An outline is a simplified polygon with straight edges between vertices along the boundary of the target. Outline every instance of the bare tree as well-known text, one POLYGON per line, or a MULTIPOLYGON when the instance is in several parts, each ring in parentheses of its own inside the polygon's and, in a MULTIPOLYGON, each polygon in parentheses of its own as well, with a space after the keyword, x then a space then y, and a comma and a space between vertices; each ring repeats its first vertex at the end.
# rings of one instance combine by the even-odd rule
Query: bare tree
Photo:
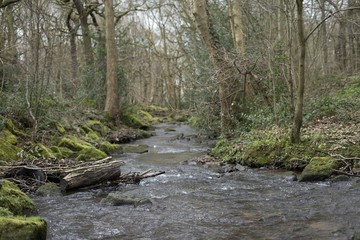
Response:
POLYGON ((106 92, 105 111, 110 117, 115 120, 119 111, 118 106, 118 102, 117 91, 118 87, 117 78, 117 62, 118 64, 117 55, 117 49, 115 39, 115 24, 114 11, 113 0, 105 0, 105 20, 106 28, 105 26, 106 36, 106 47, 107 59, 106 88, 106 92))

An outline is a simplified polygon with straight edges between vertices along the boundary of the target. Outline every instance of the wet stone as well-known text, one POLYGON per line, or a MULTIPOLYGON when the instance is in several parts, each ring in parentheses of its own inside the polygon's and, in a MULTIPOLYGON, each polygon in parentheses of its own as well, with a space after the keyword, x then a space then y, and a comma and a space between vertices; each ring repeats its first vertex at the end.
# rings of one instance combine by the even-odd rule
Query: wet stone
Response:
POLYGON ((135 206, 136 207, 140 205, 151 204, 152 204, 152 202, 149 198, 136 196, 128 194, 116 192, 115 192, 107 194, 107 197, 102 200, 103 203, 107 203, 114 206, 131 205, 135 206))

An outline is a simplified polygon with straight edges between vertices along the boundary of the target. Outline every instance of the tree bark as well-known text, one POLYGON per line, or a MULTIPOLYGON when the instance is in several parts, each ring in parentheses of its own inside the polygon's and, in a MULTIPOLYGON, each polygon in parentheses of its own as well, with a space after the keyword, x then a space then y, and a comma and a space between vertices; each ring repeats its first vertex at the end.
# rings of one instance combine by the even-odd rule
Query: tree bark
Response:
POLYGON ((245 51, 243 33, 243 27, 241 9, 241 1, 237 0, 229 0, 229 13, 232 32, 233 40, 235 49, 240 53, 244 53, 245 51))
POLYGON ((207 8, 207 0, 198 0, 194 2, 194 11, 193 13, 199 30, 203 41, 206 47, 212 63, 215 70, 219 93, 220 110, 221 120, 221 132, 224 134, 227 130, 231 129, 233 124, 232 119, 231 107, 233 96, 230 91, 231 85, 233 78, 234 70, 232 65, 226 61, 226 51, 220 43, 219 38, 216 33, 212 22, 210 21, 207 8))
MULTIPOLYGON (((321 30, 323 42, 322 50, 323 52, 323 66, 322 68, 324 76, 328 71, 328 46, 327 41, 328 43, 327 34, 327 27, 326 22, 324 22, 321 27, 321 30)), ((321 19, 325 19, 326 15, 325 14, 325 1, 327 0, 320 0, 321 15, 321 19)))
POLYGON ((89 26, 87 19, 88 15, 87 11, 85 9, 81 0, 73 0, 74 3, 76 8, 79 15, 80 22, 82 31, 83 45, 84 49, 83 50, 85 57, 85 61, 87 65, 87 66, 91 66, 94 62, 94 58, 92 49, 91 36, 89 26))
POLYGON ((109 116, 111 118, 114 120, 116 119, 118 112, 118 98, 117 91, 118 93, 117 72, 117 49, 115 41, 115 25, 113 4, 113 0, 105 0, 105 7, 106 41, 107 62, 106 85, 106 92, 105 111, 109 116))
MULTIPOLYGON (((123 161, 114 161, 102 164, 98 164, 98 165, 74 169, 63 178, 60 180, 60 185, 63 190, 70 190, 98 184, 102 183, 106 181, 114 180, 119 179, 121 175, 121 171, 120 167, 124 164, 123 161)), ((108 1, 110 0, 105 0, 108 1)))
POLYGON ((67 20, 66 23, 68 30, 70 34, 70 45, 71 65, 71 74, 73 85, 71 89, 69 85, 66 88, 66 92, 70 93, 71 91, 72 96, 75 96, 77 87, 77 75, 78 69, 77 50, 76 38, 77 30, 78 26, 72 27, 71 24, 71 16, 73 12, 72 9, 68 14, 67 20))
POLYGON ((291 137, 291 143, 300 143, 300 133, 302 125, 303 109, 305 78, 305 68, 306 46, 306 41, 304 32, 303 9, 303 0, 296 0, 297 8, 297 17, 298 35, 298 39, 300 47, 299 71, 299 75, 297 87, 297 96, 295 110, 294 119, 291 137))

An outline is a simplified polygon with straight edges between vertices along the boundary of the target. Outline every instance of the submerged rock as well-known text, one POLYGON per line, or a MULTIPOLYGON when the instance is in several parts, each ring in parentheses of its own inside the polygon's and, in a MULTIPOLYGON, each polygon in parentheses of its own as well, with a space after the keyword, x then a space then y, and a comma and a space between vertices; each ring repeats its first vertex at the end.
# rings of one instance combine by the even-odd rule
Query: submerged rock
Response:
POLYGON ((122 193, 116 192, 112 192, 114 193, 109 193, 108 196, 101 202, 105 202, 109 203, 114 206, 129 205, 134 205, 135 207, 141 205, 148 204, 152 204, 152 202, 149 198, 143 197, 138 197, 133 195, 122 193))
POLYGON ((149 146, 147 145, 127 145, 122 147, 122 151, 125 153, 139 153, 139 154, 143 153, 148 152, 148 150, 149 146))
POLYGON ((331 157, 314 157, 305 168, 301 174, 299 178, 299 181, 303 182, 310 181, 320 181, 328 178, 333 174, 334 170, 339 168, 340 162, 335 159, 331 157))

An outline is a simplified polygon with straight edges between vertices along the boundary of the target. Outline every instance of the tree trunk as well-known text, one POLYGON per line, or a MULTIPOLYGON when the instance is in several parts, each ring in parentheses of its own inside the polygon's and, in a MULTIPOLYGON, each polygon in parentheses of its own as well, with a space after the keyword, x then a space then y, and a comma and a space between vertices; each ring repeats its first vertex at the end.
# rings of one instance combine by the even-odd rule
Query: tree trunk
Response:
POLYGON ((235 49, 239 52, 237 53, 245 53, 243 34, 242 13, 241 15, 241 1, 237 0, 229 0, 229 13, 232 32, 233 40, 235 49))
POLYGON ((291 143, 300 143, 300 133, 302 125, 303 109, 303 103, 305 80, 305 67, 306 45, 306 41, 304 33, 303 9, 303 0, 296 0, 297 8, 297 13, 298 39, 300 47, 299 71, 299 75, 297 87, 297 96, 295 110, 293 126, 291 138, 291 143))
POLYGON ((88 22, 87 20, 88 14, 85 9, 81 0, 73 0, 74 3, 76 8, 79 15, 80 22, 82 31, 83 45, 83 53, 84 51, 86 65, 89 67, 90 66, 94 63, 94 58, 92 49, 91 36, 88 22))
POLYGON ((109 116, 111 118, 115 120, 117 116, 118 112, 118 98, 117 91, 118 93, 117 72, 117 49, 115 39, 115 24, 113 4, 113 0, 105 0, 105 13, 106 35, 106 41, 107 63, 106 86, 106 92, 105 111, 109 116))
MULTIPOLYGON (((322 52, 323 50, 323 66, 322 68, 324 76, 326 73, 327 75, 328 63, 328 47, 327 40, 328 42, 327 35, 327 27, 326 22, 323 22, 320 30, 321 30, 322 37, 323 41, 322 52)), ((326 15, 325 14, 325 0, 321 0, 320 2, 321 14, 321 19, 325 19, 326 15)))
POLYGON ((68 82, 66 88, 66 92, 71 93, 71 96, 75 96, 77 88, 77 75, 78 67, 77 52, 76 37, 77 31, 77 27, 72 27, 71 24, 71 16, 73 11, 71 10, 68 15, 66 24, 69 32, 70 34, 70 45, 71 65, 71 74, 73 85, 74 86, 69 86, 68 82))
POLYGON ((206 47, 216 73, 215 79, 217 80, 218 85, 219 95, 221 122, 221 130, 223 134, 228 130, 232 128, 232 121, 231 106, 233 97, 230 91, 232 82, 234 77, 233 74, 234 69, 226 60, 226 51, 220 43, 212 22, 210 21, 207 8, 207 0, 197 0, 194 4, 194 16, 203 41, 206 47))

